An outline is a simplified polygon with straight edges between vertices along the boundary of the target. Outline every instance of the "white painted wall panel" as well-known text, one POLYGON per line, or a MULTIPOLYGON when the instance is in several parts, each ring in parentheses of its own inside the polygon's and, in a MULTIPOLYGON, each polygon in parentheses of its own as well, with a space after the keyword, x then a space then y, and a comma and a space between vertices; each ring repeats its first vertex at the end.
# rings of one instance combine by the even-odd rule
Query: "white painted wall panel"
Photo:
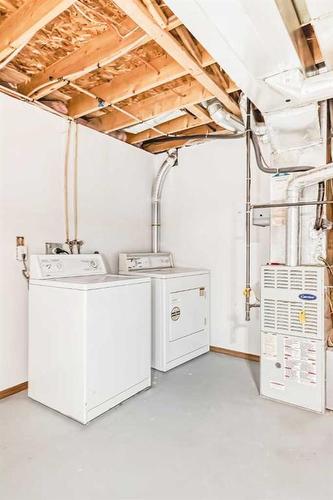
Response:
MULTIPOLYGON (((27 379, 27 285, 21 274, 21 265, 15 260, 15 239, 18 234, 26 237, 30 253, 44 252, 44 241, 64 241, 63 176, 65 145, 67 122, 56 116, 25 103, 0 95, 0 293, 0 390, 21 383, 27 379)), ((150 249, 150 199, 151 185, 154 172, 154 159, 152 155, 89 129, 80 126, 79 136, 79 237, 86 241, 82 251, 98 250, 104 253, 115 271, 118 252, 124 250, 150 249)))
MULTIPOLYGON (((211 344, 217 346, 239 351, 258 354, 259 350, 259 317, 258 310, 253 310, 251 323, 244 322, 244 301, 243 294, 245 274, 245 217, 244 206, 245 184, 245 146, 243 141, 216 141, 180 150, 179 155, 179 167, 175 167, 170 173, 166 181, 162 204, 162 249, 174 252, 176 265, 211 268, 211 344)), ((259 292, 260 265, 267 263, 269 256, 269 228, 253 228, 252 247, 253 287, 259 292)), ((253 201, 269 201, 269 177, 259 173, 253 161, 253 201)), ((161 165, 162 155, 157 160, 157 165, 161 165)))

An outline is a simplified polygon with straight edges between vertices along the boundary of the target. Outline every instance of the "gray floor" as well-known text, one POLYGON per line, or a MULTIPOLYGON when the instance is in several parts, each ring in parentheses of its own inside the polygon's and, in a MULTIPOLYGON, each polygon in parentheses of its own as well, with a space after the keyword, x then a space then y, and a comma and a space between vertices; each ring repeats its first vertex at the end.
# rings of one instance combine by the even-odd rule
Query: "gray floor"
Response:
POLYGON ((0 498, 4 500, 109 500, 115 499, 170 500, 200 499, 251 500, 324 500, 333 498, 333 414, 321 416, 259 398, 257 390, 258 376, 258 364, 211 353, 164 374, 154 373, 154 387, 100 417, 85 427, 66 418, 28 399, 24 393, 0 401, 0 498))

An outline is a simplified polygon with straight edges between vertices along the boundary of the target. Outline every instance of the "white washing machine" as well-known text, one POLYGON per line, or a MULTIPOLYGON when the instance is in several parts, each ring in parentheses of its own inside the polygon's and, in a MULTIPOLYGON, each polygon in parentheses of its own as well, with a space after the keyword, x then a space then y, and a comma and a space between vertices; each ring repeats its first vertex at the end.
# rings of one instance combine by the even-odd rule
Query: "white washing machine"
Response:
POLYGON ((150 279, 146 277, 129 277, 107 274, 102 255, 82 255, 31 255, 30 266, 29 313, 29 397, 84 424, 142 390, 151 386, 151 290, 150 279))
POLYGON ((164 372, 209 351, 209 332, 210 306, 209 301, 210 275, 208 270, 174 267, 172 253, 121 253, 119 257, 119 274, 142 276, 150 276, 152 284, 152 367, 164 372))

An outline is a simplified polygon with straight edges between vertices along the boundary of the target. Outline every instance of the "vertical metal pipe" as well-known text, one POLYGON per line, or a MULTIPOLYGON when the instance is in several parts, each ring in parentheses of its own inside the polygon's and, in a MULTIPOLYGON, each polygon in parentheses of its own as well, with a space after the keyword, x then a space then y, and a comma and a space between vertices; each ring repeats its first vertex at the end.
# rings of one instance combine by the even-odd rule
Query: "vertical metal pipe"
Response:
POLYGON ((251 272, 250 268, 251 264, 251 163, 250 159, 251 149, 251 130, 250 126, 251 112, 251 104, 249 99, 247 99, 246 116, 246 208, 246 271, 244 295, 245 295, 245 321, 250 321, 250 310, 251 308, 250 303, 251 283, 250 285, 251 277, 251 272))
POLYGON ((157 201, 153 201, 152 204, 152 252, 157 254, 160 250, 160 202, 159 200, 157 201))
POLYGON ((152 230, 151 234, 152 246, 152 252, 157 254, 160 250, 160 229, 161 221, 160 206, 162 193, 165 180, 168 174, 172 167, 176 164, 177 160, 177 150, 170 150, 166 159, 163 163, 155 179, 152 190, 152 219, 151 226, 152 230))

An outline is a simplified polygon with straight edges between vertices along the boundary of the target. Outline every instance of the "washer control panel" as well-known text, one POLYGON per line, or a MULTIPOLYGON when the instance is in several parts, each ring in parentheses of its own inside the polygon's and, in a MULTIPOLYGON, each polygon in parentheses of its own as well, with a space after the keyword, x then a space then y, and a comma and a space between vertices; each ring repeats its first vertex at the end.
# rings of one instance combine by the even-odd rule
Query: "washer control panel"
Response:
POLYGON ((30 258, 30 279, 41 279, 67 277, 101 274, 105 274, 107 272, 103 258, 100 254, 77 254, 73 255, 32 255, 30 258))
POLYGON ((174 268, 173 258, 171 253, 123 253, 119 255, 119 273, 125 273, 133 271, 146 270, 153 270, 170 268, 174 268))

